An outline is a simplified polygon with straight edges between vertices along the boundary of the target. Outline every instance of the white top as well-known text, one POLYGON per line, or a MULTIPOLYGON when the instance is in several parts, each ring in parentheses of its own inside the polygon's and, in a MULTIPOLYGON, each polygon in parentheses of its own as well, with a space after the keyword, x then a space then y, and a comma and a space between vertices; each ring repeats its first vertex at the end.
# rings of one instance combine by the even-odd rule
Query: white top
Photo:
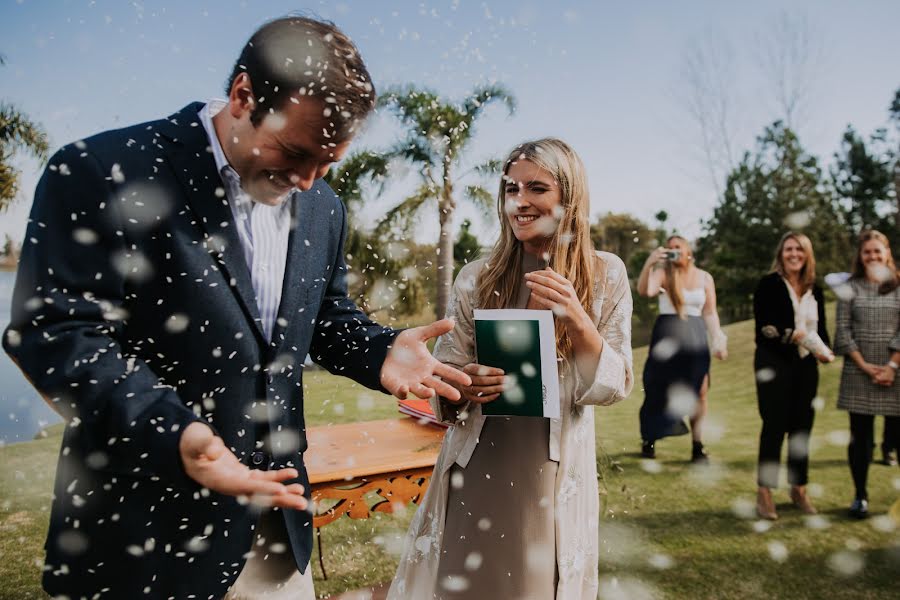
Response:
POLYGON ((231 210, 253 286, 264 332, 270 341, 281 300, 291 222, 290 202, 285 201, 274 207, 256 202, 241 188, 239 175, 228 162, 214 129, 212 117, 225 107, 228 101, 221 99, 211 99, 198 113, 209 140, 211 151, 224 186, 224 192, 231 210))
MULTIPOLYGON (((795 331, 800 330, 809 333, 817 332, 818 326, 818 305, 813 295, 811 287, 804 293, 802 297, 798 298, 794 289, 786 279, 782 278, 788 290, 793 307, 795 327, 795 331)), ((798 345, 798 351, 801 358, 805 357, 811 352, 802 346, 798 345)))
MULTIPOLYGON (((699 288, 687 289, 682 290, 684 314, 687 316, 702 316, 702 310, 706 302, 706 294, 704 286, 699 288)), ((659 295, 659 315, 672 315, 677 314, 672 303, 670 298, 663 288, 659 295)))

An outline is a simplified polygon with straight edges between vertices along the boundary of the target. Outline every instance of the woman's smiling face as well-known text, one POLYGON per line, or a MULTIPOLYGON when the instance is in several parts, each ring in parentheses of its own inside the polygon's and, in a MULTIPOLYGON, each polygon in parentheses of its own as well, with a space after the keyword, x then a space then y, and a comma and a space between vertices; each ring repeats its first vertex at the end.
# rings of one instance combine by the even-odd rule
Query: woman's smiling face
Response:
POLYGON ((504 176, 505 210, 508 221, 517 240, 522 243, 526 251, 532 254, 539 254, 547 249, 547 245, 557 230, 562 211, 560 187, 557 182, 549 172, 532 162, 521 158, 511 165, 504 176))
POLYGON ((799 241, 794 238, 788 238, 784 243, 781 254, 782 262, 786 275, 792 275, 799 276, 799 275, 806 263, 806 253, 799 241))

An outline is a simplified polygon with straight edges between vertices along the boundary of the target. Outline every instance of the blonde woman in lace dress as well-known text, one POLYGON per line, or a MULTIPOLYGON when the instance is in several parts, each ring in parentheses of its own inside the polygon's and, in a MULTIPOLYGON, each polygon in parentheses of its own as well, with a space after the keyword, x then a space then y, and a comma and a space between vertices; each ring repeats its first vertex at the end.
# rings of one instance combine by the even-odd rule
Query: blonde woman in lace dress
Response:
POLYGON ((450 424, 428 491, 408 531, 399 568, 387 597, 393 599, 531 598, 590 599, 597 598, 599 513, 593 405, 609 405, 626 397, 633 385, 630 321, 633 305, 624 264, 617 256, 593 250, 589 235, 589 198, 583 163, 569 146, 558 139, 544 139, 519 145, 506 159, 499 195, 500 238, 488 259, 467 264, 455 280, 447 316, 457 320, 453 330, 439 339, 433 353, 440 361, 463 369, 472 376, 474 385, 462 388, 459 404, 437 397, 432 402, 435 413, 450 424), (554 312, 560 371, 561 419, 483 416, 481 405, 497 398, 504 385, 504 372, 476 364, 472 314, 475 308, 512 308, 549 309, 554 312))

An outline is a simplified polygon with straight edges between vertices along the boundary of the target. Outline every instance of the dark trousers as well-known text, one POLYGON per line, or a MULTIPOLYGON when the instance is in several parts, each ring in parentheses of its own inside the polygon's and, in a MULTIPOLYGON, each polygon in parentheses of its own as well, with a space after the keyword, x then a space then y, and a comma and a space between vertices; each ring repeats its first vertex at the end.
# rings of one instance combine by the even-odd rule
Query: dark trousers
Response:
POLYGON ((755 364, 759 412, 762 419, 758 460, 758 486, 777 488, 783 438, 788 436, 788 454, 787 463, 789 484, 797 486, 806 485, 808 478, 808 459, 809 437, 814 418, 812 403, 817 391, 818 373, 816 361, 812 355, 802 359, 794 353, 786 357, 776 356, 757 350, 755 364))
POLYGON ((891 451, 895 451, 900 450, 900 445, 897 444, 900 442, 900 418, 896 417, 885 417, 881 447, 883 452, 887 453, 891 451))
MULTIPOLYGON (((872 459, 872 453, 874 442, 874 415, 871 415, 849 412, 851 439, 848 449, 848 460, 856 491, 856 498, 863 499, 868 499, 866 486, 869 467, 872 459)), ((900 447, 900 417, 885 416, 885 435, 884 444, 895 447, 900 447)))

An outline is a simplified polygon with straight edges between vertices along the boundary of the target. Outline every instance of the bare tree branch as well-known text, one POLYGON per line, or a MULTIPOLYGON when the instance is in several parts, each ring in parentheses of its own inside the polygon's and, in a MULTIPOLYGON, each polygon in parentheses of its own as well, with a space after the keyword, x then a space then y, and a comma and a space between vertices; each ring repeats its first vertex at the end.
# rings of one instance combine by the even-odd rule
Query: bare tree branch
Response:
POLYGON ((758 51, 756 55, 757 64, 772 93, 779 119, 789 128, 796 131, 808 117, 810 99, 814 96, 815 86, 824 64, 824 43, 822 34, 813 28, 805 14, 782 12, 766 24, 757 35, 758 51))
POLYGON ((696 142, 702 156, 702 161, 717 195, 722 195, 725 177, 736 163, 735 142, 736 128, 734 115, 738 113, 739 92, 736 80, 736 56, 730 41, 708 32, 689 43, 685 51, 680 79, 675 94, 684 110, 696 135, 696 142))

